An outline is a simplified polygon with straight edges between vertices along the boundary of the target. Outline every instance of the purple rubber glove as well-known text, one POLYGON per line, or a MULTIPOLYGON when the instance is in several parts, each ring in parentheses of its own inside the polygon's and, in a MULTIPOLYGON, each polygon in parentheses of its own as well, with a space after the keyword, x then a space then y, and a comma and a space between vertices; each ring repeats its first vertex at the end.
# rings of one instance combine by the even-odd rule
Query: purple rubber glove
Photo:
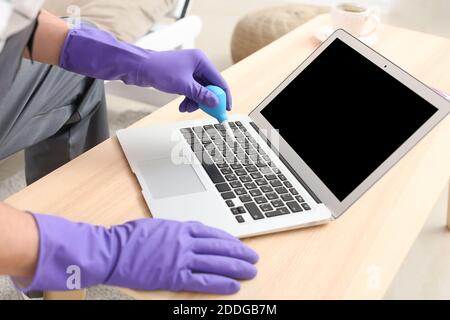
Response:
POLYGON ((106 80, 121 80, 127 84, 145 87, 152 87, 165 92, 187 96, 180 106, 180 112, 192 112, 198 109, 197 103, 213 107, 219 103, 216 96, 204 87, 208 85, 215 85, 224 89, 227 95, 227 110, 231 110, 231 97, 229 87, 219 72, 201 51, 196 49, 167 51, 160 52, 143 49, 133 45, 118 41, 113 35, 107 32, 86 26, 76 29, 70 29, 60 55, 60 67, 69 71, 95 78, 106 80))
POLYGON ((197 222, 180 222, 156 219, 143 219, 108 228, 79 223, 74 223, 59 217, 37 214, 33 214, 38 225, 40 238, 40 253, 34 278, 24 291, 35 290, 63 290, 84 288, 99 284, 104 284, 137 289, 203 292, 222 294, 231 294, 237 292, 240 287, 238 280, 251 279, 257 274, 254 264, 258 259, 257 254, 234 237, 223 231, 209 227, 197 222))

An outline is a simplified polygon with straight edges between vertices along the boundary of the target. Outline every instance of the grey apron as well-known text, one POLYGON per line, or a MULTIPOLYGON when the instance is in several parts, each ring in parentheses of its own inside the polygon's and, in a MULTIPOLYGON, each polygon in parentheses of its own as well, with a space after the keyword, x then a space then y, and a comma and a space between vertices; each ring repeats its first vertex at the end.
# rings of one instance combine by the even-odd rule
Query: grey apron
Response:
POLYGON ((0 160, 18 151, 25 149, 26 177, 28 184, 33 182, 52 171, 108 138, 108 128, 106 110, 106 105, 103 82, 68 72, 57 67, 30 61, 22 58, 22 53, 33 31, 34 24, 7 39, 0 56, 0 160))

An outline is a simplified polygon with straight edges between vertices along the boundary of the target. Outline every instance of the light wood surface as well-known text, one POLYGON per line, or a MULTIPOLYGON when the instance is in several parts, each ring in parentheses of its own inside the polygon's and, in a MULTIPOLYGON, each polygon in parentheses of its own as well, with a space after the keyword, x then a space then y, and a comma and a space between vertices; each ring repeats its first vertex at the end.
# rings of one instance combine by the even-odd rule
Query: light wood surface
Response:
MULTIPOLYGON (((339 219, 323 226, 246 239, 245 242, 260 254, 257 279, 242 283, 241 292, 228 297, 201 294, 162 292, 140 292, 123 289, 127 293, 137 298, 154 299, 229 298, 242 299, 361 298, 382 298, 392 279, 424 224, 428 215, 450 178, 450 117, 447 117, 362 197, 339 219)), ((149 217, 149 212, 141 196, 139 185, 132 174, 116 139, 110 139, 56 171, 8 199, 8 203, 24 209, 61 215, 74 220, 106 225, 115 224, 138 218, 149 217)), ((327 21, 328 16, 320 16, 225 71, 224 75, 232 88, 235 113, 248 113, 319 45, 312 37, 313 32, 327 21)), ((428 85, 450 92, 450 41, 439 37, 392 27, 383 26, 380 31, 377 50, 428 85)), ((139 126, 202 117, 201 112, 188 115, 177 113, 179 99, 135 124, 139 126)))
POLYGON ((81 290, 63 291, 53 291, 45 292, 44 295, 44 300, 84 300, 86 297, 87 292, 86 288, 81 290))

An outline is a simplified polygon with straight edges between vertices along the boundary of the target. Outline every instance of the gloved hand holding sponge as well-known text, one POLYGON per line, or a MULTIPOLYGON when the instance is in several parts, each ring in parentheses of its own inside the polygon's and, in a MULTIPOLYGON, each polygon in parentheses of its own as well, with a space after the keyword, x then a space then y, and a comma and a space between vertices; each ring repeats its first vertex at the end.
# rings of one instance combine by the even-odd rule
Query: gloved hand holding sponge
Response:
MULTIPOLYGON (((79 270, 79 282, 80 288, 103 284, 148 290, 162 290, 187 291, 229 294, 237 292, 240 287, 239 280, 252 279, 256 274, 257 253, 226 232, 195 222, 180 222, 156 219, 143 219, 108 228, 81 223, 74 223, 59 217, 37 214, 33 214, 40 234, 39 256, 34 277, 23 290, 65 290, 72 289, 70 270, 79 270)), ((231 97, 228 85, 206 56, 200 50, 185 50, 158 52, 144 49, 118 41, 109 33, 90 27, 83 26, 69 31, 60 55, 60 67, 76 73, 104 80, 121 80, 127 84, 153 88, 186 96, 180 107, 180 112, 193 112, 201 106, 203 110, 219 118, 216 113, 225 113, 231 110, 231 97), (209 85, 217 86, 205 88, 209 85)), ((18 283, 24 284, 24 279, 16 279, 18 283)))
POLYGON ((121 80, 127 84, 145 87, 153 87, 161 91, 187 96, 180 106, 180 112, 192 112, 198 109, 198 104, 214 107, 220 103, 215 95, 204 86, 214 85, 223 89, 226 94, 227 108, 230 112, 232 103, 229 87, 219 72, 201 51, 196 49, 167 51, 156 51, 146 50, 133 45, 118 41, 111 33, 82 25, 81 28, 70 30, 65 41, 60 57, 60 67, 69 71, 99 79, 108 80, 121 80))

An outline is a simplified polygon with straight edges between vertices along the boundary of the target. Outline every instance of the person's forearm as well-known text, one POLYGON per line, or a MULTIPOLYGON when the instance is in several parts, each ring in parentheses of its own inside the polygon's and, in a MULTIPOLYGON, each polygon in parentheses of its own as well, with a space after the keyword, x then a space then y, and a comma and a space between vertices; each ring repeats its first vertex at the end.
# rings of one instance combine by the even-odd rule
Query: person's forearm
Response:
POLYGON ((5 275, 10 275, 19 278, 26 278, 31 277, 34 273, 39 252, 39 241, 38 228, 32 215, 28 213, 15 209, 5 204, 0 202, 0 274, 5 275))
MULTIPOLYGON (((44 10, 43 9, 38 18, 38 26, 34 38, 32 52, 32 59, 47 64, 58 65, 59 63, 60 53, 69 30, 68 25, 61 19, 44 10)), ((27 48, 24 53, 24 57, 31 58, 27 48)))

